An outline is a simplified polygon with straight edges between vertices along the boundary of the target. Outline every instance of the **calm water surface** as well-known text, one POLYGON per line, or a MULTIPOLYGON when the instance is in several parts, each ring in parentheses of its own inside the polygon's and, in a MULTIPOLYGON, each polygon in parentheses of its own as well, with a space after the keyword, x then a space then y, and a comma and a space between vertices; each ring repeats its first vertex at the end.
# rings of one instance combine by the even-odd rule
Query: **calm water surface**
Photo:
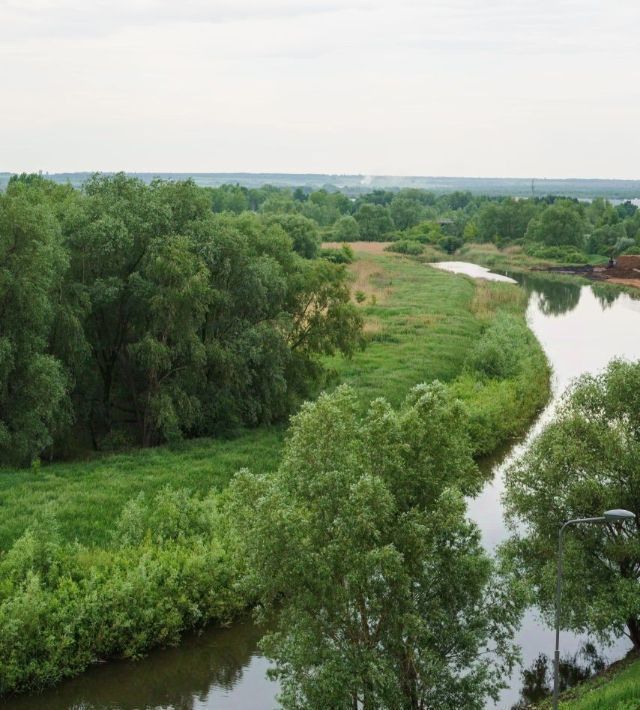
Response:
MULTIPOLYGON (((249 622, 224 630, 211 629, 200 636, 188 637, 179 648, 153 652, 146 659, 136 662, 112 662, 93 668, 78 678, 64 683, 42 695, 9 700, 0 706, 20 710, 35 708, 89 710, 99 709, 262 710, 276 707, 277 685, 266 678, 267 661, 257 651, 261 631, 249 622)), ((640 358, 640 303, 623 294, 617 295, 596 287, 563 283, 540 276, 498 275, 478 266, 461 262, 443 262, 434 266, 475 277, 519 282, 529 293, 528 319, 531 327, 541 343, 553 368, 553 397, 525 438, 491 465, 495 476, 477 499, 470 501, 469 513, 481 529, 485 546, 491 552, 506 536, 501 501, 505 467, 526 448, 531 440, 551 418, 561 395, 573 378, 585 372, 598 373, 613 357, 640 358)), ((522 649, 525 668, 542 652, 552 655, 554 633, 531 611, 526 617, 517 639, 522 649)), ((509 708, 518 700, 522 675, 519 668, 514 674, 510 690, 506 690, 496 708, 509 708)), ((561 640, 563 653, 578 651, 586 638, 564 633, 561 640)), ((630 645, 621 639, 604 653, 609 660, 622 656, 630 645)))

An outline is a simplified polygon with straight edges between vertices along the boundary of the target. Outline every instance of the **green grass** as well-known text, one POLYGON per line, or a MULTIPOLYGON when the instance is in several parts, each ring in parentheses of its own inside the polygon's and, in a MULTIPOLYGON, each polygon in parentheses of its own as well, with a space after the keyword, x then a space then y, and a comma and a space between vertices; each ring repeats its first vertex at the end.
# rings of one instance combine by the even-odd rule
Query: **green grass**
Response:
POLYGON ((71 541, 76 539, 84 544, 100 546, 106 543, 125 503, 143 491, 150 497, 167 484, 203 493, 213 488, 223 488, 238 469, 246 466, 256 470, 273 470, 277 465, 284 435, 284 429, 272 428, 248 432, 232 440, 200 440, 185 442, 172 450, 166 447, 138 450, 127 453, 102 456, 89 460, 43 466, 38 473, 27 470, 1 470, 0 475, 0 549, 7 549, 41 510, 49 508, 54 512, 64 538, 71 541))
MULTIPOLYGON (((614 664, 601 674, 594 677, 563 693, 560 700, 559 707, 565 710, 638 710, 640 706, 640 660, 636 656, 614 664)), ((551 708, 551 701, 547 700, 539 706, 545 708, 551 708)))
POLYGON ((383 396, 395 405, 399 404, 412 386, 418 383, 438 379, 447 383, 459 374, 468 349, 481 332, 482 321, 471 311, 476 288, 472 280, 439 271, 415 260, 403 257, 362 254, 355 266, 358 282, 355 288, 368 294, 368 299, 362 310, 367 322, 368 347, 350 360, 332 358, 327 365, 334 369, 338 380, 353 385, 366 401, 383 396), (368 278, 369 284, 359 283, 363 272, 368 278), (370 302, 375 297, 375 306, 370 302))

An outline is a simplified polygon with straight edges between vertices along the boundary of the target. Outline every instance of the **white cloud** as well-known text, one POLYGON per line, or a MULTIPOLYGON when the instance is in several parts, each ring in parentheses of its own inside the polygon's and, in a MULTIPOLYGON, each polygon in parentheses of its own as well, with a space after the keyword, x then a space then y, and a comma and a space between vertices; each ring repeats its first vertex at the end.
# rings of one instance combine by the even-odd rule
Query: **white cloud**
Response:
POLYGON ((355 172, 362 173, 640 177, 640 92, 636 80, 640 51, 636 33, 640 12, 635 0, 590 1, 550 0, 349 0, 330 2, 299 0, 182 0, 114 0, 110 3, 70 0, 0 0, 0 170, 126 169, 130 170, 355 172))

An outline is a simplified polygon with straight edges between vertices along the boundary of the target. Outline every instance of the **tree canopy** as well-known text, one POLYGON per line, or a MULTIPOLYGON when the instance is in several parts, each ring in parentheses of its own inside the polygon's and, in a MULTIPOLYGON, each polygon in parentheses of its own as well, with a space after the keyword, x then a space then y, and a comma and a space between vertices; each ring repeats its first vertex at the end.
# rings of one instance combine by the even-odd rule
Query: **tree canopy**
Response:
POLYGON ((275 674, 281 681, 281 701, 286 708, 483 708, 486 696, 495 696, 514 659, 510 638, 519 614, 516 603, 484 554, 477 527, 465 519, 464 495, 478 491, 482 481, 473 459, 462 406, 438 383, 416 387, 398 411, 377 399, 363 418, 353 392, 345 386, 308 404, 294 417, 285 456, 276 474, 270 476, 241 472, 232 485, 230 512, 237 531, 239 559, 246 560, 245 584, 257 596, 265 613, 278 612, 277 626, 263 641, 267 654, 276 661, 275 674))
MULTIPOLYGON (((3 255, 0 285, 0 316, 3 325, 0 348, 0 459, 26 463, 52 444, 64 451, 67 440, 88 438, 97 449, 131 443, 150 445, 186 436, 203 435, 284 419, 320 382, 319 354, 350 353, 361 344, 361 320, 351 303, 345 266, 319 259, 319 241, 316 223, 300 214, 258 215, 226 208, 221 215, 213 212, 210 191, 187 181, 171 183, 156 181, 149 184, 121 175, 92 177, 79 192, 54 185, 36 175, 15 179, 0 200, 0 246, 3 255), (75 418, 74 437, 69 427, 75 418)), ((222 192, 228 197, 247 196, 236 188, 222 192)))
MULTIPOLYGON (((567 395, 554 419, 534 442, 523 458, 514 463, 506 474, 506 508, 511 521, 519 528, 505 550, 533 590, 533 598, 551 619, 554 598, 558 531, 562 523, 568 519, 602 515, 608 509, 625 508, 640 516, 640 362, 613 361, 602 375, 581 377, 567 395)), ((606 638, 626 630, 636 648, 640 648, 640 540, 637 523, 619 524, 576 526, 567 533, 565 545, 565 575, 562 627, 578 631, 593 631, 606 638)))

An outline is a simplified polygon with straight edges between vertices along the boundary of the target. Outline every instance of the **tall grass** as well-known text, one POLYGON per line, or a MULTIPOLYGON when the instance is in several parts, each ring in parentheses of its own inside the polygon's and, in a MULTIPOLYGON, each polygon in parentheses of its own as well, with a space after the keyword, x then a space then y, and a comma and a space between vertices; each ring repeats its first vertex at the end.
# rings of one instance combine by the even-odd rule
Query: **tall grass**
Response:
MULTIPOLYGON (((564 710, 638 710, 640 706, 640 661, 636 658, 627 659, 615 664, 604 672, 574 687, 562 694, 559 706, 564 710)), ((551 700, 546 700, 539 706, 547 710, 551 708, 551 700)))

